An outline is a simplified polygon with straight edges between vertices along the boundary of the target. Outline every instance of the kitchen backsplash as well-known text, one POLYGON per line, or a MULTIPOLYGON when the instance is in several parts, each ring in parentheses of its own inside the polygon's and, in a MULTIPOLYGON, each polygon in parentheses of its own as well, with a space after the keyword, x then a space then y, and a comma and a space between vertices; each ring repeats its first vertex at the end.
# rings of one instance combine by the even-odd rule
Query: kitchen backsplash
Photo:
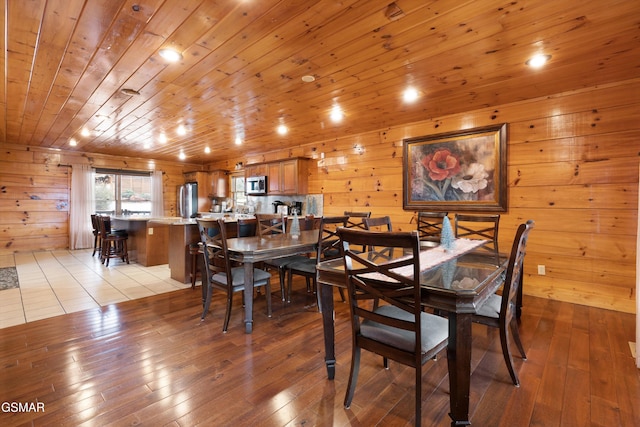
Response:
POLYGON ((274 213, 274 203, 278 201, 290 206, 295 202, 302 202, 302 215, 307 215, 322 216, 323 212, 323 194, 313 194, 311 195, 287 196, 247 196, 249 203, 253 204, 256 213, 274 213))

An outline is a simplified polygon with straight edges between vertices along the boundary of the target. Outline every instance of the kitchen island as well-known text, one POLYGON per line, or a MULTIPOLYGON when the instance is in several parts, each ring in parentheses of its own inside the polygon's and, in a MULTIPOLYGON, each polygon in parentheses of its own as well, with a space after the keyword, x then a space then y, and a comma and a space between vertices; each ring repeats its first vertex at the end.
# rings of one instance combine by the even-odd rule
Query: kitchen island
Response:
POLYGON ((126 230, 128 235, 128 247, 129 259, 146 267, 151 266, 166 264, 168 263, 169 237, 169 224, 182 219, 178 217, 165 217, 157 218, 146 216, 111 216, 112 228, 122 230, 126 230))
MULTIPOLYGON (((187 219, 179 217, 163 217, 157 218, 145 216, 114 216, 112 220, 113 228, 126 229, 129 235, 129 251, 130 259, 143 265, 148 266, 164 264, 168 263, 171 273, 171 278, 185 284, 190 281, 191 265, 191 257, 189 249, 190 244, 199 242, 200 238, 196 219, 187 219)), ((202 213, 202 217, 222 218, 231 226, 236 223, 238 218, 253 218, 252 215, 219 214, 215 213, 202 213)))

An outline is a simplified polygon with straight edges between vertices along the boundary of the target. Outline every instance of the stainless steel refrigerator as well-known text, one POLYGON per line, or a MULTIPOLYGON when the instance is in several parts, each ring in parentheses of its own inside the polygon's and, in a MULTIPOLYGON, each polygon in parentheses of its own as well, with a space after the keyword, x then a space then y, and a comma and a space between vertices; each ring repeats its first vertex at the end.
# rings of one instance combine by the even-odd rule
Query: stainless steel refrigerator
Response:
POLYGON ((178 187, 178 207, 179 215, 184 218, 192 218, 196 216, 198 211, 198 184, 195 182, 189 182, 178 187))

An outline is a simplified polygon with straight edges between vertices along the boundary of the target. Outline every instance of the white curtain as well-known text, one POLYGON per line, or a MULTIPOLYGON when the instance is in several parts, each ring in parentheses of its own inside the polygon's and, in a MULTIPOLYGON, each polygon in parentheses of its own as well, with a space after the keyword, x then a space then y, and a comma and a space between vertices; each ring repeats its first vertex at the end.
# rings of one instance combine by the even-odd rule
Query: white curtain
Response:
POLYGON ((151 176, 151 189, 152 193, 151 196, 152 202, 151 213, 151 217, 164 217, 163 185, 163 175, 162 171, 154 171, 151 176))
POLYGON ((93 169, 87 165, 72 165, 71 193, 70 208, 70 249, 75 249, 92 248, 94 243, 93 230, 91 222, 91 215, 95 207, 93 185, 94 187, 94 176, 93 169))

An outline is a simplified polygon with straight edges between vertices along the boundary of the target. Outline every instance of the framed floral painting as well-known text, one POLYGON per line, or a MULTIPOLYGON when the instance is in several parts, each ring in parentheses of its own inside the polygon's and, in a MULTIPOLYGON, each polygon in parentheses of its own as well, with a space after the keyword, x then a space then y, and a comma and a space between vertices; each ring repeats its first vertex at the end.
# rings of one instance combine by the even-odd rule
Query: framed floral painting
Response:
POLYGON ((460 211, 505 212, 507 207, 506 160, 507 136, 507 124, 502 124, 456 132, 412 138, 404 140, 403 175, 403 208, 407 210, 421 210, 455 212, 460 211))

